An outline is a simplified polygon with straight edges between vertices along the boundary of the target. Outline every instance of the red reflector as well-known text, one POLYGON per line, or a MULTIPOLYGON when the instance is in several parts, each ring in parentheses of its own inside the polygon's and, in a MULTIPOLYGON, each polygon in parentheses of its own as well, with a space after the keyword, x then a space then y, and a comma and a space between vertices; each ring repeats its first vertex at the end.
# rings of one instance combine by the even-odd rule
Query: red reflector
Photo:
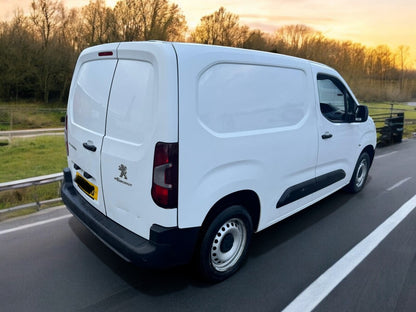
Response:
POLYGON ((159 205, 166 208, 169 207, 169 190, 158 185, 154 184, 152 188, 152 196, 155 202, 159 205))
POLYGON ((106 52, 100 52, 97 54, 101 57, 102 56, 112 56, 113 54, 113 52, 112 51, 108 51, 106 52))

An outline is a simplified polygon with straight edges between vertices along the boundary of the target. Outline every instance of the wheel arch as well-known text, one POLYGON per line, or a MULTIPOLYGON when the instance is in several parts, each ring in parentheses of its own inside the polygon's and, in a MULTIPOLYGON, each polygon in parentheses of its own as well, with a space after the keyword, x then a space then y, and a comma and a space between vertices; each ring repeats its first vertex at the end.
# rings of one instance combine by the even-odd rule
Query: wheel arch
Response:
POLYGON ((260 218, 260 201, 258 196, 255 191, 249 190, 241 190, 227 195, 222 198, 215 203, 209 211, 204 220, 201 228, 203 232, 221 211, 233 205, 241 205, 247 210, 250 215, 252 221, 253 227, 253 232, 257 231, 258 226, 260 218))
POLYGON ((364 153, 365 152, 369 155, 370 159, 370 168, 372 164, 374 159, 375 154, 375 150, 373 146, 371 145, 367 145, 363 150, 360 155, 364 153))

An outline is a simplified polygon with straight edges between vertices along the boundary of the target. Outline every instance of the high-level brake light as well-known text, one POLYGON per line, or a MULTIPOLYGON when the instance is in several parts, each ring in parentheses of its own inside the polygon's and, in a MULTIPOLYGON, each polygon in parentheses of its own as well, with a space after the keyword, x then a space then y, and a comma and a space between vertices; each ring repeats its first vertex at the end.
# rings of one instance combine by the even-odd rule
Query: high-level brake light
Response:
POLYGON ((113 52, 111 51, 107 51, 103 52, 99 52, 98 55, 98 56, 102 57, 103 56, 112 56, 113 54, 113 52))

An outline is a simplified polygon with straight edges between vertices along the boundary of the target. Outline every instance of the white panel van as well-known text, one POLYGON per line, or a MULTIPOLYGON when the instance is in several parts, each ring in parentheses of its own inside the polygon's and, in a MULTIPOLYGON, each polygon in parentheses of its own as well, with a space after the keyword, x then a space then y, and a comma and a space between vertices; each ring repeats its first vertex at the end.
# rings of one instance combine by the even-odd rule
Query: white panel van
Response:
POLYGON ((142 266, 155 267, 168 267, 187 263, 194 259, 202 276, 211 281, 223 280, 235 272, 245 258, 252 234, 262 230, 345 187, 357 193, 364 187, 373 159, 376 142, 376 130, 367 108, 359 104, 344 80, 335 70, 324 65, 297 58, 271 53, 225 47, 165 42, 124 42, 97 46, 83 50, 76 65, 70 91, 66 122, 66 135, 68 166, 64 171, 62 197, 69 210, 114 251, 125 259, 142 266))

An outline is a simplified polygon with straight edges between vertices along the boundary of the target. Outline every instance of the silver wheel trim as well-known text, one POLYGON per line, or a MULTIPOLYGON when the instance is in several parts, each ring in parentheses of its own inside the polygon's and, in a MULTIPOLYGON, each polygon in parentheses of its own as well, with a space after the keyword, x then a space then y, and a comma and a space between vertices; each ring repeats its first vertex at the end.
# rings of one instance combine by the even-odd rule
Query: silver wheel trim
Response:
POLYGON ((355 181, 355 184, 357 188, 360 188, 363 184, 367 175, 368 171, 368 167, 366 159, 362 159, 357 170, 355 181))
POLYGON ((241 219, 237 218, 233 218, 226 222, 221 226, 216 234, 211 246, 210 254, 210 258, 212 265, 217 271, 224 272, 230 269, 237 263, 241 256, 245 248, 246 243, 247 239, 247 231, 244 223, 241 219), (231 249, 225 252, 221 251, 221 244, 223 243, 223 239, 228 235, 232 235, 233 241, 231 249))

